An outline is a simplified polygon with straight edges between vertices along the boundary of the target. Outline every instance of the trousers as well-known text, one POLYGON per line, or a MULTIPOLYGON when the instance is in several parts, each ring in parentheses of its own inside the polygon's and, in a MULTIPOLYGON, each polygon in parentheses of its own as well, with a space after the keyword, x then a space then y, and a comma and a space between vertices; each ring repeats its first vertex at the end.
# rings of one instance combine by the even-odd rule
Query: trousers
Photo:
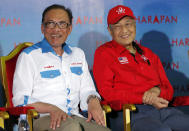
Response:
POLYGON ((161 109, 157 109, 154 107, 150 105, 136 105, 137 110, 138 111, 131 113, 131 125, 132 131, 189 131, 189 115, 184 114, 184 113, 177 109, 173 107, 169 107, 161 109))
MULTIPOLYGON (((86 118, 82 118, 77 116, 73 116, 71 120, 71 118, 67 118, 66 120, 61 122, 61 124, 59 128, 58 129, 57 127, 55 131, 110 131, 110 129, 105 127, 101 125, 99 125, 95 122, 94 121, 88 122, 86 122, 86 118)), ((41 117, 37 119, 35 119, 33 123, 33 127, 34 131, 54 131, 54 130, 50 128, 50 116, 44 116, 42 117, 41 117)))
MULTIPOLYGON (((99 125, 95 122, 94 121, 88 122, 86 122, 86 118, 84 118, 76 116, 72 116, 72 120, 71 118, 67 118, 66 120, 61 122, 61 124, 59 128, 55 128, 57 129, 55 131, 110 131, 110 129, 105 127, 101 125, 99 125)), ((34 130, 35 131, 54 131, 50 127, 50 116, 43 116, 38 119, 34 120, 33 124, 34 130)))

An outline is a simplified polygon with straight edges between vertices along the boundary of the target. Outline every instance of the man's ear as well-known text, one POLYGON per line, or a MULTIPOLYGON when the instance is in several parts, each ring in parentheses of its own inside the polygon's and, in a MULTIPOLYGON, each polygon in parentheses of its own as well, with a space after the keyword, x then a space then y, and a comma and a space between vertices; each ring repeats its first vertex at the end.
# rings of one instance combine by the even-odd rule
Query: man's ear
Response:
POLYGON ((112 35, 112 30, 110 26, 107 27, 109 34, 110 32, 111 37, 112 35))
POLYGON ((71 24, 68 28, 68 33, 70 34, 72 31, 72 26, 71 24))

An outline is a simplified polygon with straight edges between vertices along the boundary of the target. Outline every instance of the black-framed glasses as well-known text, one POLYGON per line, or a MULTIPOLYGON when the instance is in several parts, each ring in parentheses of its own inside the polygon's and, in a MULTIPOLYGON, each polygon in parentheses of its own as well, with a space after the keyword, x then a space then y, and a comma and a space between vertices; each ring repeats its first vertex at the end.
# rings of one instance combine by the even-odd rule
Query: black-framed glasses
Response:
POLYGON ((46 28, 52 29, 56 27, 57 24, 59 28, 62 29, 66 29, 69 25, 70 27, 70 24, 64 21, 59 22, 49 21, 47 22, 44 23, 44 24, 46 28))
POLYGON ((111 28, 115 30, 120 30, 124 28, 124 27, 128 29, 132 28, 132 26, 133 28, 136 23, 135 21, 130 21, 132 22, 126 22, 126 23, 122 25, 118 24, 114 25, 110 25, 111 28))

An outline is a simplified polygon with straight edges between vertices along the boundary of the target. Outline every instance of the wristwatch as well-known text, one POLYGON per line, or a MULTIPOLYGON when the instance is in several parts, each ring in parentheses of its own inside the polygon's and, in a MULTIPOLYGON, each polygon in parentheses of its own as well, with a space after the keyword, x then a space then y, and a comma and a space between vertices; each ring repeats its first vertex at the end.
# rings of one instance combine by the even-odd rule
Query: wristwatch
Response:
POLYGON ((98 96, 94 95, 89 95, 87 99, 87 105, 89 103, 90 99, 94 98, 99 100, 100 102, 100 98, 98 96))

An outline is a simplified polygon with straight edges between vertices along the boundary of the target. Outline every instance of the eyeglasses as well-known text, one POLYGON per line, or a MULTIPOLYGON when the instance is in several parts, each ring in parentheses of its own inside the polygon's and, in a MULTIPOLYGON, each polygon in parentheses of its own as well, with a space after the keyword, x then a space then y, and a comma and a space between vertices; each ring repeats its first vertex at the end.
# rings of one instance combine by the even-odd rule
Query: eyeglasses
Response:
POLYGON ((62 29, 66 29, 69 25, 70 27, 70 24, 65 22, 66 21, 57 22, 51 21, 47 21, 49 22, 45 22, 44 24, 46 28, 52 29, 56 27, 57 24, 59 28, 62 29))
POLYGON ((111 28, 115 30, 120 30, 124 28, 124 27, 128 29, 132 28, 132 26, 133 28, 136 22, 127 22, 123 25, 110 25, 111 28))

